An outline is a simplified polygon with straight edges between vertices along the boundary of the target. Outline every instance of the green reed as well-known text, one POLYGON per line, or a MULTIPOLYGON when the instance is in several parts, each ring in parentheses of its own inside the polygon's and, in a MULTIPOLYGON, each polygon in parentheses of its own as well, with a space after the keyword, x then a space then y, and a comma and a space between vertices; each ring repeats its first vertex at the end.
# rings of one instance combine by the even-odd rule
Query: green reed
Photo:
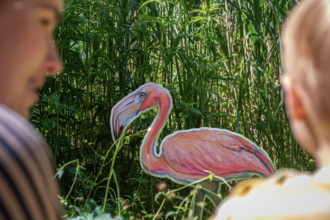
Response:
MULTIPOLYGON (((110 132, 110 110, 123 97, 143 84, 150 81, 160 84, 169 90, 173 98, 174 106, 165 128, 160 136, 161 139, 176 130, 205 126, 228 129, 242 134, 267 151, 277 168, 295 168, 301 170, 315 170, 314 159, 308 155, 299 147, 291 133, 285 109, 283 92, 280 87, 279 78, 282 71, 281 63, 280 28, 296 0, 235 0, 231 1, 209 0, 155 0, 151 1, 139 0, 67 0, 65 4, 64 16, 55 33, 55 39, 65 67, 61 75, 49 79, 42 90, 40 100, 33 109, 31 120, 44 135, 54 154, 56 167, 77 159, 85 170, 67 166, 60 182, 63 196, 70 192, 74 176, 78 173, 74 187, 68 202, 73 204, 77 197, 91 197, 110 212, 120 209, 117 204, 120 199, 132 204, 129 216, 137 215, 142 208, 147 214, 156 213, 159 205, 153 198, 157 193, 156 184, 160 180, 144 173, 140 167, 138 154, 143 134, 130 137, 119 151, 113 149, 109 151, 109 163, 104 164, 102 158, 108 151, 113 143, 110 132), (116 161, 114 168, 115 178, 107 182, 111 165, 110 161, 116 161), (119 199, 118 186, 122 197, 119 199)), ((148 128, 157 113, 151 111, 135 121, 130 127, 133 133, 148 128)), ((177 202, 162 204, 164 212, 180 204, 177 202)), ((166 180, 169 188, 174 189, 180 186, 166 180)), ((223 187, 223 195, 228 194, 228 188, 223 187)), ((184 191, 182 196, 189 196, 189 191, 184 191)))

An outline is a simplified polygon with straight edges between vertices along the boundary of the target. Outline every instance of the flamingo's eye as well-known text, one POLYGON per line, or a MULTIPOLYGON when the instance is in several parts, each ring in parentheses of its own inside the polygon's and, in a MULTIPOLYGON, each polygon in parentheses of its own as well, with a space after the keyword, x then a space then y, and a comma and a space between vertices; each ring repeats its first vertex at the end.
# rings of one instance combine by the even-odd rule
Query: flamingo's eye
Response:
POLYGON ((146 94, 144 93, 140 93, 139 96, 140 99, 144 99, 146 96, 146 94))

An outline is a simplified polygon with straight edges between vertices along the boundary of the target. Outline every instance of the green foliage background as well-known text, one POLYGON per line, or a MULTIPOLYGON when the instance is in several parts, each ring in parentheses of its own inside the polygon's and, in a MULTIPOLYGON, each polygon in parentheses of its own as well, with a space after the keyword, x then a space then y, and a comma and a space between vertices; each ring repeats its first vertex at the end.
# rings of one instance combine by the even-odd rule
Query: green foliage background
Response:
MULTIPOLYGON (((284 106, 283 93, 279 84, 279 77, 282 71, 281 62, 280 29, 285 19, 296 0, 204 0, 103 0, 66 0, 63 18, 55 32, 56 43, 65 66, 62 74, 47 80, 46 86, 42 89, 39 103, 33 108, 31 120, 36 127, 44 135, 54 154, 54 163, 60 168, 60 184, 63 196, 62 201, 67 206, 68 216, 80 215, 84 212, 92 212, 97 205, 103 205, 104 210, 114 215, 121 215, 127 219, 133 216, 137 218, 166 217, 166 213, 172 217, 191 216, 188 196, 192 196, 187 188, 180 191, 172 202, 166 202, 159 210, 160 204, 154 198, 158 191, 156 185, 160 180, 144 173, 140 168, 138 152, 144 132, 126 138, 123 148, 111 147, 113 143, 109 126, 111 108, 122 98, 146 82, 155 82, 167 88, 173 96, 174 106, 171 115, 161 135, 160 140, 174 131, 205 126, 228 129, 242 134, 250 139, 266 150, 277 168, 290 167, 302 170, 315 170, 314 160, 299 147, 292 136, 284 106)), ((156 111, 150 111, 133 123, 130 131, 134 134, 141 130, 147 129, 156 115, 156 111)), ((180 186, 164 179, 170 190, 180 186)), ((207 203, 205 217, 211 214, 213 207, 207 203)), ((223 185, 221 193, 224 198, 228 194, 228 188, 223 185)))

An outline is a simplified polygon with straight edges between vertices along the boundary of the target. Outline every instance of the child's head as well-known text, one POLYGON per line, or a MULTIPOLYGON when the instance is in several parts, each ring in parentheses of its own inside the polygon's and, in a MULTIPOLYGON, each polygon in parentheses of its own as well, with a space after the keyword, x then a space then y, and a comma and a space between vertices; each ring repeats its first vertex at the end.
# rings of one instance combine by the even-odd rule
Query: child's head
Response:
POLYGON ((318 147, 326 142, 330 142, 330 0, 305 0, 295 6, 284 25, 282 33, 284 74, 282 78, 282 85, 284 89, 286 97, 286 105, 291 125, 292 130, 298 142, 302 146, 309 152, 313 154, 318 147))

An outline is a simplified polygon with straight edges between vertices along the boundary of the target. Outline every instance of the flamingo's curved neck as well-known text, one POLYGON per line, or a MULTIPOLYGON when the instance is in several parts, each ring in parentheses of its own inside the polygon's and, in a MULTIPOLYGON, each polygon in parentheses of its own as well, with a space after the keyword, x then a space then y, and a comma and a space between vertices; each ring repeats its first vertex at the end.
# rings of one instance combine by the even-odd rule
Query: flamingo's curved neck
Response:
POLYGON ((141 152, 140 156, 142 159, 142 164, 147 171, 158 173, 162 173, 164 169, 165 164, 164 157, 161 152, 157 153, 156 143, 161 132, 166 123, 166 121, 170 113, 172 106, 172 101, 170 95, 164 92, 159 92, 154 98, 158 99, 159 109, 157 117, 154 120, 152 124, 149 128, 147 134, 146 134, 141 146, 141 152))

